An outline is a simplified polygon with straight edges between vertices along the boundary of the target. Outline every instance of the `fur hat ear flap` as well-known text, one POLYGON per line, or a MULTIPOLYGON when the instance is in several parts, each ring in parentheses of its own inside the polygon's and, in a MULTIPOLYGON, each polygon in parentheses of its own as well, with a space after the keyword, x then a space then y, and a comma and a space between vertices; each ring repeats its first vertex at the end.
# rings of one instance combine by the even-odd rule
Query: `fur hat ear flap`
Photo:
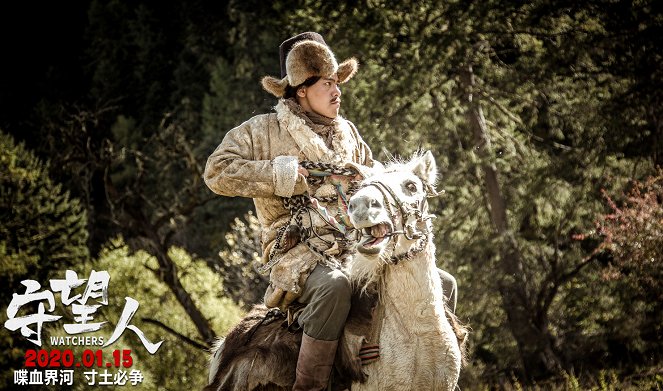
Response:
POLYGON ((288 85, 288 80, 287 76, 280 80, 276 78, 269 76, 264 76, 261 81, 262 86, 265 90, 278 98, 284 97, 286 88, 288 85))
POLYGON ((346 60, 339 65, 337 74, 340 84, 344 83, 350 79, 354 76, 358 69, 358 61, 353 57, 346 60))

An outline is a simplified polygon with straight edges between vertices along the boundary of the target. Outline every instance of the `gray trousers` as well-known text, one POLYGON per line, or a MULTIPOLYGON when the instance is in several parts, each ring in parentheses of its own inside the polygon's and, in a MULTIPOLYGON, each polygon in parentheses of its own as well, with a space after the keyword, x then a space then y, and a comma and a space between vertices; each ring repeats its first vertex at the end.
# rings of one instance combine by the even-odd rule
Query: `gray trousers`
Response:
MULTIPOLYGON (((302 290, 302 294, 297 301, 306 305, 299 316, 298 323, 303 329, 304 333, 313 338, 321 340, 332 341, 340 338, 350 309, 352 290, 348 277, 342 272, 338 270, 333 270, 326 266, 317 265, 309 276, 302 290)), ((455 312, 457 296, 457 284, 455 278, 448 272, 438 269, 442 282, 443 293, 451 310, 455 312)))
POLYGON ((349 312, 351 303, 352 288, 348 278, 343 272, 318 264, 311 273, 304 284, 301 295, 296 301, 306 305, 299 316, 298 321, 305 334, 315 339, 330 341, 339 339, 349 312))

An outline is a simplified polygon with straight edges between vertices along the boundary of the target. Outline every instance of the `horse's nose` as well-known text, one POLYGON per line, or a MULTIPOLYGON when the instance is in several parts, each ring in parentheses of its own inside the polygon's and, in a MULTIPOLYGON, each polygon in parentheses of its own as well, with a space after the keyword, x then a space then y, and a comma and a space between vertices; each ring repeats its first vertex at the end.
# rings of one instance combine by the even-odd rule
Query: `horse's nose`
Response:
POLYGON ((382 207, 381 202, 377 199, 369 195, 360 195, 362 196, 352 197, 348 206, 348 212, 352 213, 355 212, 360 212, 363 210, 367 211, 372 208, 376 208, 378 209, 382 207))

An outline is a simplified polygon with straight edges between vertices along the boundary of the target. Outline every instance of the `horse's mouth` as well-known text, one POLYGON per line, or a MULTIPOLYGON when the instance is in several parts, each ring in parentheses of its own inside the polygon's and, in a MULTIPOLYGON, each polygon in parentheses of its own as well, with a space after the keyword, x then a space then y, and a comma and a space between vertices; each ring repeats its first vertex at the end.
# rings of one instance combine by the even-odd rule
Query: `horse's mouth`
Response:
POLYGON ((357 246, 357 251, 366 254, 378 254, 390 240, 393 228, 390 222, 384 222, 368 227, 366 227, 361 230, 362 236, 357 246))

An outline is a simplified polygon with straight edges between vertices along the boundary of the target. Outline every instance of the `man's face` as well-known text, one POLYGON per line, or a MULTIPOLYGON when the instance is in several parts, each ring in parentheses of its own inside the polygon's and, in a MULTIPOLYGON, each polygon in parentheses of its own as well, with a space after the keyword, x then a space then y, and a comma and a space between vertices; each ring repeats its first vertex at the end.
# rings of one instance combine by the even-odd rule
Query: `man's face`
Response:
POLYGON ((330 118, 334 118, 338 116, 340 108, 341 98, 340 100, 341 92, 338 83, 338 79, 335 74, 334 76, 325 78, 325 77, 320 78, 316 83, 310 86, 300 88, 297 93, 298 101, 305 111, 312 111, 316 113, 330 118))

